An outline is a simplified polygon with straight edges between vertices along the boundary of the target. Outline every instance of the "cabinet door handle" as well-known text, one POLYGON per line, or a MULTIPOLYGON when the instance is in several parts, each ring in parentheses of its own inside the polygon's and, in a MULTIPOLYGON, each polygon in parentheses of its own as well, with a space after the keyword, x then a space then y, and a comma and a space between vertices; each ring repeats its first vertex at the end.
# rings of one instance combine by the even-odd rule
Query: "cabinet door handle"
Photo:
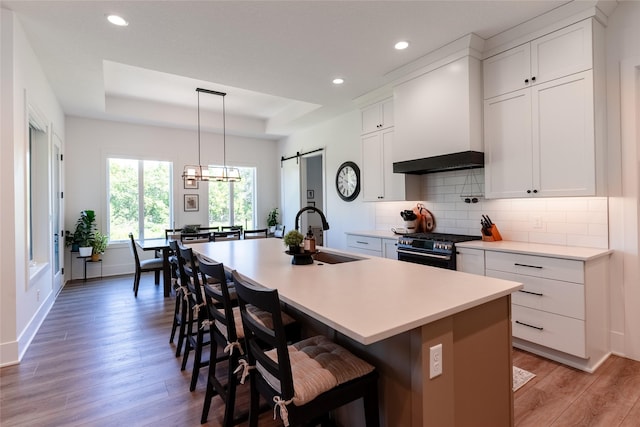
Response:
POLYGON ((529 83, 529 79, 525 79, 524 81, 525 83, 529 83))
POLYGON ((540 293, 524 290, 520 290, 518 291, 524 293, 528 294, 542 297, 543 295, 544 294, 540 293))
POLYGON ((385 197, 383 196, 377 196, 378 199, 382 199, 385 197))
POLYGON ((368 242, 360 241, 356 241, 356 243, 361 244, 368 245, 368 242))
POLYGON ((527 194, 531 194, 532 191, 529 189, 530 190, 526 190, 527 194))
POLYGON ((543 267, 541 266, 530 265, 518 263, 514 263, 515 266, 524 267, 540 269, 543 269, 543 267))
POLYGON ((533 81, 537 80, 536 79, 536 77, 534 76, 530 79, 533 81))
POLYGON ((519 324, 520 325, 528 327, 541 331, 543 330, 543 327, 540 327, 532 325, 516 320, 515 323, 519 324))
POLYGON ((538 193, 538 191, 539 190, 535 189, 533 191, 534 194, 538 193))

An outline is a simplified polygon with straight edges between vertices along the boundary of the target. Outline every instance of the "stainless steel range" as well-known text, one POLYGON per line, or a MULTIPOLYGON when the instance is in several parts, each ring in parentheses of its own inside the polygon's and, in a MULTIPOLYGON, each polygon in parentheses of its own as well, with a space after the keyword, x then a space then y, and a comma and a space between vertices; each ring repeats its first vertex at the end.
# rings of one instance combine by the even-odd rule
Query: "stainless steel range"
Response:
POLYGON ((455 270, 456 268, 456 253, 455 244, 466 241, 476 240, 480 240, 482 236, 474 236, 450 234, 438 233, 412 233, 399 237, 397 245, 398 260, 455 270))

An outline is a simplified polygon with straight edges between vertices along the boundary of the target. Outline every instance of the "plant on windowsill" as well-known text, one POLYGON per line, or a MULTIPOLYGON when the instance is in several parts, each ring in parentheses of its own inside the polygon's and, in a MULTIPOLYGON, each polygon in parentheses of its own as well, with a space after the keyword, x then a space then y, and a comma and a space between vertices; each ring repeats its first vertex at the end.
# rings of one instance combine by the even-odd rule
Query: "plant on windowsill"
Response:
POLYGON ((289 247, 289 253, 294 254, 299 253, 301 249, 300 244, 304 241, 304 237, 298 230, 292 230, 285 234, 283 240, 284 244, 289 247))
POLYGON ((79 246, 79 256, 91 256, 93 249, 92 245, 93 243, 96 227, 95 223, 96 219, 94 210, 82 210, 79 218, 76 223, 76 228, 73 234, 73 243, 77 243, 79 246))
POLYGON ((278 223, 278 217, 279 213, 278 212, 278 208, 274 208, 268 213, 267 220, 267 224, 269 228, 269 230, 272 234, 275 230, 275 228, 278 223))
POLYGON ((100 255, 103 254, 107 247, 108 241, 108 236, 104 234, 103 235, 100 231, 96 231, 94 236, 93 243, 92 261, 97 261, 100 259, 100 255))

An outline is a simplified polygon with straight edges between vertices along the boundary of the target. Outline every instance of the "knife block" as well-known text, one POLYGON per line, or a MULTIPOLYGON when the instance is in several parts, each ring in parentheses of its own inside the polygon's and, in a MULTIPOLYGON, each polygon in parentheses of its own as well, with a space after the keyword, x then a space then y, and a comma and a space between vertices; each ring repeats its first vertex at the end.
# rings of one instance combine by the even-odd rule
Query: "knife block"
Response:
POLYGON ((500 233, 496 225, 494 224, 490 227, 491 236, 482 235, 482 241, 486 241, 489 242, 494 241, 498 241, 502 240, 501 234, 500 233))

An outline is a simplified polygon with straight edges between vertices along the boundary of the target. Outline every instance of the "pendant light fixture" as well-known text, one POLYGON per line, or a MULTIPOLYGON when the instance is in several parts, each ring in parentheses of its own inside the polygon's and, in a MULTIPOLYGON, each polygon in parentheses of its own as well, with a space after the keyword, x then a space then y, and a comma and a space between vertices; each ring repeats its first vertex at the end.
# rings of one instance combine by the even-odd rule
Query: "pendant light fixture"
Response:
POLYGON ((227 168, 226 163, 226 122, 225 99, 226 93, 201 88, 197 88, 196 91, 198 95, 198 103, 197 107, 198 115, 197 127, 198 137, 198 165, 185 165, 182 177, 187 185, 193 185, 198 181, 209 181, 211 180, 223 182, 233 182, 240 181, 240 174, 238 168, 227 168), (200 121, 200 92, 216 95, 222 97, 223 125, 223 167, 211 167, 202 165, 200 159, 200 142, 201 138, 200 121))

